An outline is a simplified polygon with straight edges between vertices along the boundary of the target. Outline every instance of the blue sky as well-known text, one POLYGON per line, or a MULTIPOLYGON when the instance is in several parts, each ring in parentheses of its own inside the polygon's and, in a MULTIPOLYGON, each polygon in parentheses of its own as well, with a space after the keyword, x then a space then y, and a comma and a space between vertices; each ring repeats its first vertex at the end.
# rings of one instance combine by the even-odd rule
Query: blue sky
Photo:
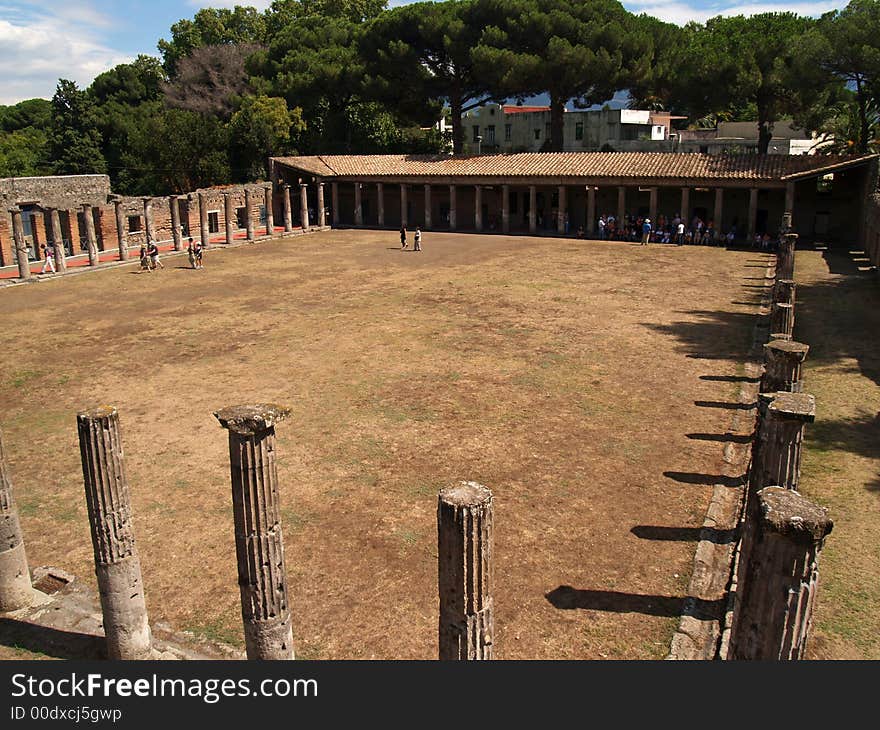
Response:
MULTIPOLYGON (((84 87, 98 74, 141 53, 158 55, 156 44, 161 37, 170 38, 170 25, 183 17, 191 17, 200 7, 245 4, 264 9, 271 0, 256 0, 251 3, 232 0, 64 0, 41 0, 37 3, 18 0, 0 0, 0 104, 11 104, 26 98, 39 97, 52 98, 58 77, 71 78, 84 87)), ((684 23, 690 20, 701 20, 721 14, 750 14, 773 11, 791 11, 806 15, 814 15, 845 6, 846 0, 764 1, 748 0, 624 0, 623 4, 633 12, 645 12, 670 22, 684 23)), ((407 0, 391 0, 391 5, 407 4, 407 0)))

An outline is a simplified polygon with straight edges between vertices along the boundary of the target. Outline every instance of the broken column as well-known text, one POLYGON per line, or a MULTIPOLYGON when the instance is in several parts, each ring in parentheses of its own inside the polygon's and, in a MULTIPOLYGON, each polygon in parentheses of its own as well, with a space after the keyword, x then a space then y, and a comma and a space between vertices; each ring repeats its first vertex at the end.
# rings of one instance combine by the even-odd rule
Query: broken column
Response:
POLYGON ((758 431, 754 447, 749 492, 753 494, 767 486, 779 486, 796 491, 799 483, 804 427, 815 420, 815 398, 810 394, 777 392, 772 394, 762 393, 760 397, 758 431))
POLYGON ((271 183, 264 186, 264 205, 266 212, 266 236, 272 236, 274 233, 274 222, 273 199, 273 187, 271 183))
POLYGON ((794 280, 790 279, 778 279, 775 283, 773 290, 772 302, 777 303, 784 303, 794 305, 796 296, 796 284, 794 280))
POLYGON ((93 214, 92 213, 92 206, 89 204, 82 204, 82 210, 83 218, 86 231, 86 236, 89 265, 94 266, 98 265, 99 261, 99 254, 93 214))
POLYGON ((764 393, 785 392, 793 392, 798 393, 802 391, 802 367, 809 350, 808 345, 790 340, 774 340, 764 345, 764 371, 760 386, 760 392, 764 393))
POLYGON ((794 319, 794 305, 779 302, 775 302, 771 305, 770 322, 770 333, 781 333, 789 336, 793 336, 794 319))
POLYGON ((21 527, 12 493, 12 486, 5 459, 2 431, 0 431, 0 612, 12 612, 31 605, 34 597, 21 527))
POLYGON ((13 206, 9 210, 12 220, 13 240, 18 268, 19 277, 26 280, 31 278, 30 264, 28 254, 26 243, 24 237, 24 233, 21 209, 17 206, 13 206))
POLYGON ((758 491, 756 514, 749 536, 750 545, 737 587, 737 602, 728 658, 752 660, 795 660, 803 658, 811 624, 812 613, 818 585, 818 558, 826 537, 832 531, 833 523, 825 509, 817 506, 797 493, 777 486, 771 486, 758 491))
POLYGON ((127 260, 128 254, 127 248, 125 212, 124 212, 122 199, 118 197, 113 200, 115 212, 115 219, 117 234, 118 248, 120 260, 127 260))
POLYGON ((173 244, 174 251, 182 251, 182 234, 180 218, 179 202, 179 196, 172 194, 169 198, 169 204, 172 230, 173 244))
POLYGON ((439 492, 438 500, 438 576, 439 598, 439 660, 488 660, 493 658, 494 626, 492 592, 493 564, 493 511, 491 490, 474 482, 462 482, 439 492))
POLYGON ((129 489, 124 468, 124 456, 117 408, 110 406, 103 406, 78 413, 77 422, 86 497, 107 646, 108 659, 147 659, 151 652, 151 635, 148 619, 140 564, 134 537, 129 489))
POLYGON ((245 189, 245 211, 246 233, 246 239, 249 241, 253 241, 255 237, 255 233, 253 215, 253 190, 249 187, 245 189))
POLYGON ((785 233, 780 236, 779 247, 777 255, 776 277, 777 281, 783 279, 794 280, 794 265, 795 251, 798 235, 793 233, 785 233))
POLYGON ((294 659, 292 630, 279 508, 278 481, 275 454, 275 424, 289 414, 289 408, 270 404, 230 406, 214 413, 221 425, 228 430, 234 526, 239 581, 247 658, 269 660, 294 659))
POLYGON ((56 208, 48 209, 51 230, 56 270, 60 272, 67 269, 66 256, 66 252, 61 225, 59 212, 56 208))

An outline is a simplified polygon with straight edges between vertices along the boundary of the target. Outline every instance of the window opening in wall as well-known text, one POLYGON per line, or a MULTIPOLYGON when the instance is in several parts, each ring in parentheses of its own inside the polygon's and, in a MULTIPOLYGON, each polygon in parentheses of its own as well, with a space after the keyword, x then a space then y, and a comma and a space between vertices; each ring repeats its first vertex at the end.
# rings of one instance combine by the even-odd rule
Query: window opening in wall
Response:
POLYGON ((267 210, 265 205, 261 205, 259 208, 259 224, 265 225, 267 219, 267 210))
POLYGON ((76 214, 77 220, 77 225, 79 233, 79 246, 80 250, 84 251, 88 250, 88 246, 85 231, 85 218, 83 212, 79 212, 76 214))
POLYGON ((136 215, 127 217, 128 223, 128 233, 134 233, 142 231, 141 217, 136 215))
POLYGON ((536 140, 540 140, 541 138, 541 132, 540 128, 535 128, 534 131, 534 139, 536 140))
POLYGON ((219 233, 219 211, 209 211, 207 216, 208 220, 208 233, 219 233))
POLYGON ((583 128, 584 126, 582 122, 577 122, 575 125, 575 140, 583 140, 583 128))
POLYGON ((247 211, 246 207, 236 207, 236 220, 237 228, 242 229, 246 227, 247 217, 247 211))
POLYGON ((487 145, 495 145, 495 125, 488 125, 486 129, 486 137, 485 141, 487 145))
POLYGON ((472 140, 475 144, 478 140, 480 127, 478 126, 480 125, 473 125, 472 130, 472 140))

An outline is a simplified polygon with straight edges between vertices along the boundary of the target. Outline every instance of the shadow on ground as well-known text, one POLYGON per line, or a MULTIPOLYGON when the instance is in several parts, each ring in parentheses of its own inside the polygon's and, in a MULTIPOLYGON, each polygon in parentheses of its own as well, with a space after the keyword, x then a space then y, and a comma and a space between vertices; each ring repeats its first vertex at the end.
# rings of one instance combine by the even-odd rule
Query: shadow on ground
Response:
POLYGON ((2 617, 0 621, 0 645, 16 648, 61 659, 106 659, 106 642, 103 636, 73 632, 32 624, 28 622, 2 617))
POLYGON ((563 584, 544 596, 556 608, 562 610, 584 609, 618 613, 638 613, 656 616, 675 617, 686 614, 702 619, 718 618, 723 608, 723 600, 709 600, 653 595, 634 594, 612 591, 577 589, 563 584))

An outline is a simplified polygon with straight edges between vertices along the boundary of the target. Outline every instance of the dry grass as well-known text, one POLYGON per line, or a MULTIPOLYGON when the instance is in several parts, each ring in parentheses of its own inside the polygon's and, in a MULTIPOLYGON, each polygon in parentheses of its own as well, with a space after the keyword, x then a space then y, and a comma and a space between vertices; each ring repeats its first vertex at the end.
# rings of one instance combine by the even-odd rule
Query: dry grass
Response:
POLYGON ((807 428, 801 490, 829 509, 835 525, 820 559, 821 584, 810 655, 814 658, 880 659, 880 478, 880 324, 880 299, 876 271, 867 271, 867 262, 857 252, 833 251, 798 251, 796 262, 798 310, 795 337, 811 346, 805 369, 805 390, 817 396, 817 421, 807 428))
POLYGON ((144 275, 129 267, 2 291, 0 408, 31 564, 58 564, 88 581, 94 580, 73 415, 94 403, 114 403, 120 410, 137 532, 151 617, 216 638, 241 641, 225 434, 211 415, 218 407, 257 399, 292 405, 294 416, 277 428, 285 540, 298 655, 311 658, 430 658, 436 655, 436 491, 462 477, 487 483, 496 495, 496 612, 498 655, 503 658, 659 658, 665 656, 690 575, 694 533, 635 530, 640 527, 694 528, 702 524, 731 411, 719 406, 734 399, 738 366, 748 348, 766 257, 745 252, 512 237, 425 234, 423 254, 394 250, 395 233, 342 231, 206 254, 206 271, 185 271, 183 259, 166 259, 167 270, 144 275))

